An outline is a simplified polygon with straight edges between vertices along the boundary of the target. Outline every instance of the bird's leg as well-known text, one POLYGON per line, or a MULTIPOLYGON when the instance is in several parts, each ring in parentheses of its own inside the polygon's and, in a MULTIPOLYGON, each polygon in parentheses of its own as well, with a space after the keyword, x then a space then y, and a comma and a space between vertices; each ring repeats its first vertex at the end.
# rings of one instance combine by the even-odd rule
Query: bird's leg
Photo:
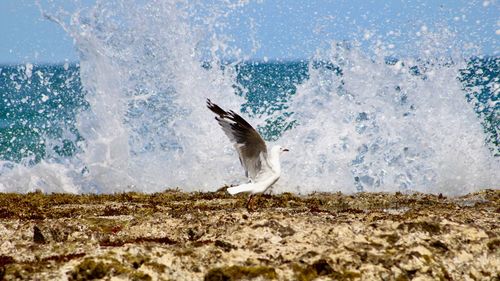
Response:
POLYGON ((246 206, 247 210, 251 210, 250 206, 252 198, 253 198, 253 194, 250 194, 249 198, 246 204, 246 206))

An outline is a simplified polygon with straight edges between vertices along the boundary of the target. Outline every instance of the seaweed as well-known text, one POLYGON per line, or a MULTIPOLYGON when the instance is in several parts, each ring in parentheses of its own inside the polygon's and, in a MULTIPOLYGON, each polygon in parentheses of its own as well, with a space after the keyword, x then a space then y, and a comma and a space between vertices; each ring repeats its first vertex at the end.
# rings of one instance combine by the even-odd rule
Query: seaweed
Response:
POLYGON ((215 246, 220 248, 224 251, 226 252, 230 252, 232 250, 237 249, 237 247, 228 242, 227 242, 220 240, 216 240, 214 243, 215 246))
POLYGON ((204 277, 204 281, 229 281, 247 279, 251 279, 261 277, 267 280, 277 279, 277 275, 275 269, 271 267, 263 266, 256 266, 252 267, 244 266, 230 266, 228 267, 222 267, 214 268, 208 271, 204 277))
POLYGON ((92 258, 86 258, 76 266, 69 272, 67 274, 69 280, 87 280, 100 279, 109 276, 126 276, 130 280, 138 280, 151 281, 152 277, 145 273, 137 270, 146 260, 133 261, 131 266, 124 264, 113 258, 109 258, 104 260, 96 260, 92 258))
POLYGON ((203 193, 199 192, 188 193, 173 189, 151 194, 136 193, 98 194, 46 194, 39 192, 24 194, 0 193, 0 211, 2 246, 0 253, 0 279, 73 279, 98 278, 109 279, 115 276, 123 279, 146 280, 156 279, 177 280, 182 276, 187 280, 216 280, 279 279, 313 280, 317 279, 352 280, 374 276, 404 280, 420 277, 439 280, 459 279, 466 274, 473 279, 490 279, 496 276, 492 262, 496 259, 500 244, 498 222, 500 190, 485 190, 460 197, 452 197, 415 193, 410 194, 362 193, 348 195, 339 193, 316 193, 304 196, 287 193, 275 195, 262 195, 257 198, 254 212, 248 212, 244 207, 247 197, 243 195, 231 196, 223 189, 216 192, 203 193))

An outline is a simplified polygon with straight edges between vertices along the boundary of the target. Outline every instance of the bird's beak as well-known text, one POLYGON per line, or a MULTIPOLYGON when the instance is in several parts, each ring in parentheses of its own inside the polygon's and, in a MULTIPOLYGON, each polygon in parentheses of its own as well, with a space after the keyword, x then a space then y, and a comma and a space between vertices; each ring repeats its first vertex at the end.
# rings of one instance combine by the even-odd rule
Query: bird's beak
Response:
POLYGON ((283 152, 288 152, 290 150, 286 148, 285 149, 284 147, 283 152))

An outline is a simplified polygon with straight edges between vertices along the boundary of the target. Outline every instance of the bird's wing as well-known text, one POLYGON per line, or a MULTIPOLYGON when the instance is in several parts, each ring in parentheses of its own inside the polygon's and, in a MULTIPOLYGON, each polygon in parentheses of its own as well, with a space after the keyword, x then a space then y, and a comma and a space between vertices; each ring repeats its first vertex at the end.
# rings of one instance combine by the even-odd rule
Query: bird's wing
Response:
POLYGON ((239 155, 240 161, 245 170, 246 176, 252 180, 254 180, 261 170, 263 165, 266 165, 262 159, 267 159, 267 150, 265 142, 256 130, 245 120, 240 116, 231 110, 230 111, 226 111, 221 108, 207 99, 207 107, 218 116, 215 117, 225 133, 234 145, 239 155))

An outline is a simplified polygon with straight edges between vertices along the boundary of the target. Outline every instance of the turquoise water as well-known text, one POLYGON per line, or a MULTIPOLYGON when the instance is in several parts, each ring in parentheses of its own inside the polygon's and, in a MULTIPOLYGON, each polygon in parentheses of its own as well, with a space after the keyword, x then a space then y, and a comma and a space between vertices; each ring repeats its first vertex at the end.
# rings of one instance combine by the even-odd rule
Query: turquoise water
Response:
POLYGON ((86 104, 79 77, 79 71, 78 66, 50 65, 33 66, 20 65, 16 66, 0 66, 0 159, 17 162, 27 161, 31 164, 37 163, 42 159, 49 157, 62 156, 70 157, 76 152, 77 142, 81 140, 75 125, 75 117, 77 112, 84 109, 86 104))
POLYGON ((458 79, 462 82, 467 99, 474 107, 475 111, 482 122, 486 136, 486 142, 489 143, 493 154, 498 157, 500 154, 500 92, 499 84, 500 80, 500 57, 481 59, 476 58, 469 60, 467 68, 460 71, 460 75, 458 79))

